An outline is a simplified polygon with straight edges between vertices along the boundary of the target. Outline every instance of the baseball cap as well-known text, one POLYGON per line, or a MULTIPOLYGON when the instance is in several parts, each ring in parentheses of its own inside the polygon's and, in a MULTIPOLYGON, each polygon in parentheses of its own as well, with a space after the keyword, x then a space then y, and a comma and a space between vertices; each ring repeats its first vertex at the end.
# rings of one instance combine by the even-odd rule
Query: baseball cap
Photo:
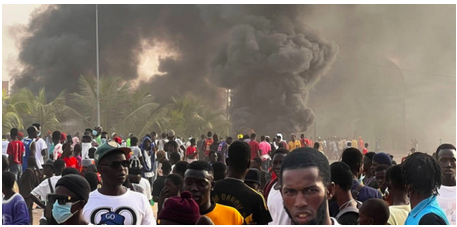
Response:
POLYGON ((117 143, 114 141, 110 141, 98 147, 95 153, 95 155, 94 157, 96 166, 98 166, 100 160, 105 156, 110 153, 114 151, 118 151, 118 150, 122 151, 125 155, 128 160, 129 158, 131 150, 131 149, 126 147, 122 147, 117 143))
POLYGON ((245 177, 245 180, 243 181, 248 182, 259 183, 260 185, 260 180, 261 176, 258 170, 257 169, 251 168, 247 173, 245 177))
POLYGON ((237 137, 239 139, 243 139, 243 135, 242 134, 238 134, 237 137))
POLYGON ((168 137, 174 137, 175 136, 175 132, 173 130, 169 130, 167 134, 168 137))

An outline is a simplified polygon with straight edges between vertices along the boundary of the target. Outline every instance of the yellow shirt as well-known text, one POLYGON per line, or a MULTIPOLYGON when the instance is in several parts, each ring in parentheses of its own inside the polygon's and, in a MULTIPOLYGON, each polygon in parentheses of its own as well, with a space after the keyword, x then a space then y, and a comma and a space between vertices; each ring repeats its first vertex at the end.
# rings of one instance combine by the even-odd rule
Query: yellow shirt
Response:
POLYGON ((393 205, 389 207, 390 215, 388 222, 391 225, 404 225, 405 222, 411 209, 410 205, 393 205))
POLYGON ((358 148, 358 145, 357 140, 353 140, 351 141, 352 147, 357 148, 358 148))
POLYGON ((301 146, 301 144, 299 140, 295 140, 295 142, 291 141, 288 143, 289 151, 293 151, 294 149, 302 147, 301 146))
POLYGON ((213 221, 214 225, 243 225, 244 223, 244 219, 242 215, 238 212, 238 210, 232 207, 227 206, 219 204, 216 203, 216 204, 214 208, 211 212, 201 215, 205 215, 213 221))

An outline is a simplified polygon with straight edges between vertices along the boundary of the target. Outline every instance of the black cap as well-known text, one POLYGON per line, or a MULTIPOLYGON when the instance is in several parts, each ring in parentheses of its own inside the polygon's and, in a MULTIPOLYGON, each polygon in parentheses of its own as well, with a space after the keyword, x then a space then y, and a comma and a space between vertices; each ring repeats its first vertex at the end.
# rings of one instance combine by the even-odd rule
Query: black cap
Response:
POLYGON ((62 186, 66 187, 69 190, 75 194, 79 197, 79 199, 85 200, 87 202, 89 197, 89 193, 91 192, 90 186, 87 180, 83 177, 79 175, 74 174, 71 174, 64 176, 59 179, 55 187, 62 186))
POLYGON ((245 182, 252 182, 261 184, 260 183, 260 178, 261 178, 259 170, 254 168, 250 168, 245 177, 245 182))

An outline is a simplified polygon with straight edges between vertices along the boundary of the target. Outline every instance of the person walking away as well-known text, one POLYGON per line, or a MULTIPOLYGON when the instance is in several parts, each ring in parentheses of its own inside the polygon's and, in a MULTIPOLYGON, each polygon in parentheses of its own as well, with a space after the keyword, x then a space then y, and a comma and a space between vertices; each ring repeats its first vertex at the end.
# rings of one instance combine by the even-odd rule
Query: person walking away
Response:
POLYGON ((7 151, 9 162, 9 166, 10 172, 12 172, 16 177, 15 181, 19 180, 22 173, 22 158, 25 151, 24 145, 18 138, 18 134, 19 132, 17 128, 13 128, 10 130, 11 140, 8 145, 7 151))

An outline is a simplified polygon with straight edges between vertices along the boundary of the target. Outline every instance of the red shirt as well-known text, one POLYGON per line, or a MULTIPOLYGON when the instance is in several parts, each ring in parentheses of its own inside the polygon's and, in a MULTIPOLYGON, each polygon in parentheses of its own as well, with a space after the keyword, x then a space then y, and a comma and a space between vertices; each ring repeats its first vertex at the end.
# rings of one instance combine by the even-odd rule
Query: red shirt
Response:
POLYGON ((192 159, 194 159, 196 155, 196 147, 192 146, 189 146, 186 151, 186 154, 187 158, 192 159))
POLYGON ((367 148, 363 148, 363 155, 367 154, 368 152, 367 148))
POLYGON ((210 147, 213 142, 213 138, 206 138, 205 141, 204 146, 205 152, 205 156, 208 156, 210 151, 210 147))
POLYGON ((12 157, 13 162, 17 164, 22 164, 22 158, 25 150, 24 145, 20 140, 12 140, 14 141, 10 141, 7 148, 7 154, 12 157))
POLYGON ((253 140, 252 139, 249 143, 249 145, 251 149, 251 160, 252 160, 257 157, 258 157, 258 151, 260 150, 259 143, 257 141, 253 140))
POLYGON ((78 164, 78 160, 74 157, 69 157, 71 158, 66 157, 62 159, 66 164, 66 167, 71 167, 79 170, 80 168, 80 166, 78 164))

